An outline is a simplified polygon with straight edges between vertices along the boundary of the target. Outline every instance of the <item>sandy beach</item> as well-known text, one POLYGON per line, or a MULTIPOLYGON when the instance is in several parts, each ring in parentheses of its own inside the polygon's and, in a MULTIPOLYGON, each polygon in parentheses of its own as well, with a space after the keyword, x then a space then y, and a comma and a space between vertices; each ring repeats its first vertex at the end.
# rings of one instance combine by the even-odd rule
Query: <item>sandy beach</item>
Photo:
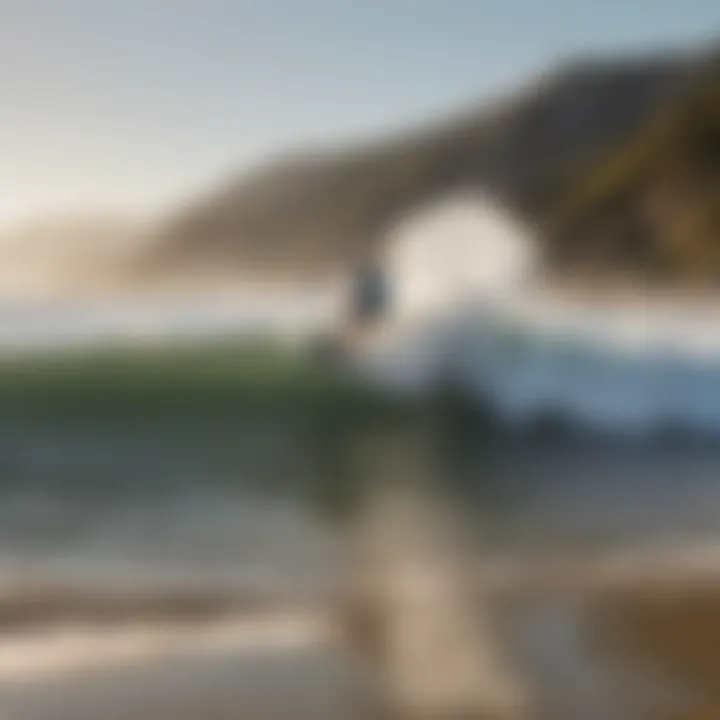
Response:
POLYGON ((151 720, 220 720, 242 718, 257 720, 348 720, 367 718, 366 698, 351 667, 332 648, 319 627, 307 619, 275 618, 265 621, 222 621, 215 625, 178 628, 154 626, 121 629, 105 634, 72 629, 35 637, 16 638, 4 645, 0 658, 0 717, 4 720, 125 720, 130 717, 151 720))

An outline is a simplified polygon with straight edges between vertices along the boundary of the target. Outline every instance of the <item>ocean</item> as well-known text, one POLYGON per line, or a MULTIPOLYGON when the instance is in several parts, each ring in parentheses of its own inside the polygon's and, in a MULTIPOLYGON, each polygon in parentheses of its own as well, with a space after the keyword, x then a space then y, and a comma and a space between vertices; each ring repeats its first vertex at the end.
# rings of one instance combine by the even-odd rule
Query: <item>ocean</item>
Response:
MULTIPOLYGON (((329 478, 317 476, 338 435, 322 436, 301 408, 249 402, 226 373, 235 356, 210 367, 200 381, 191 374, 187 394, 173 367, 189 349, 233 338, 233 352, 259 334, 285 337, 288 326, 304 339, 329 327, 331 315, 317 299, 302 311, 298 299, 270 302, 177 300, 9 305, 0 308, 0 336, 13 368, 55 355, 70 357, 100 346, 106 358, 149 344, 160 349, 169 370, 124 374, 120 389, 74 371, 73 383, 91 388, 81 402, 56 377, 50 399, 26 386, 0 409, 0 711, 17 720, 96 717, 102 701, 119 717, 126 706, 138 717, 267 717, 350 718, 359 706, 357 672, 336 657, 326 610, 345 578, 344 525, 324 505, 329 478), (287 684, 289 702, 281 703, 272 685, 287 684), (172 375, 172 397, 156 391, 172 375)), ((410 361, 458 373, 471 395, 493 398, 495 410, 517 430, 503 439, 430 437, 448 462, 438 467, 438 482, 463 503, 479 564, 570 558, 576 565, 613 552, 630 564, 625 572, 659 563, 710 574, 720 554, 720 455, 712 433, 720 428, 715 388, 720 387, 711 350, 674 353, 645 341, 629 349, 597 332, 596 340, 514 314, 504 308, 459 316, 436 332, 399 330, 368 365, 379 381, 409 376, 410 361), (571 430, 539 436, 524 431, 525 423, 547 409, 561 411, 571 430), (673 433, 648 432, 668 425, 673 433)), ((348 457, 331 467, 330 491, 358 482, 348 457)), ((417 449, 424 451, 429 436, 419 435, 417 449)))

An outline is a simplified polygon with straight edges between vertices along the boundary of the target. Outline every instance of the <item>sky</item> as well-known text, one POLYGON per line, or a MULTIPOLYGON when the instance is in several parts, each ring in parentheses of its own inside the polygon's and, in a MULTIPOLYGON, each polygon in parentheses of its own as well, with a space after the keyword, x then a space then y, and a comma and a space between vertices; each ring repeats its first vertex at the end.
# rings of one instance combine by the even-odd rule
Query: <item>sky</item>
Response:
POLYGON ((0 0, 0 224, 34 215, 83 208, 149 213, 161 212, 271 153, 312 143, 332 143, 369 136, 461 109, 518 85, 565 58, 598 53, 627 53, 705 42, 720 34, 720 1, 707 0, 0 0))

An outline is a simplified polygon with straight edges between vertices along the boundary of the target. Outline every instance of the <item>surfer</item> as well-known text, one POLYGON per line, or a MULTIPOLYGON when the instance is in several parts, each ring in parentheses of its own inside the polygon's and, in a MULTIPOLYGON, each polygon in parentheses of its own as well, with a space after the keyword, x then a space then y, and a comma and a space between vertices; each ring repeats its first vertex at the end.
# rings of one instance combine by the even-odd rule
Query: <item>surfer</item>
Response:
POLYGON ((390 304, 390 284, 386 269, 375 259, 370 258, 364 261, 355 271, 351 281, 348 314, 342 342, 345 352, 353 353, 355 349, 361 349, 362 344, 368 340, 388 315, 390 304))

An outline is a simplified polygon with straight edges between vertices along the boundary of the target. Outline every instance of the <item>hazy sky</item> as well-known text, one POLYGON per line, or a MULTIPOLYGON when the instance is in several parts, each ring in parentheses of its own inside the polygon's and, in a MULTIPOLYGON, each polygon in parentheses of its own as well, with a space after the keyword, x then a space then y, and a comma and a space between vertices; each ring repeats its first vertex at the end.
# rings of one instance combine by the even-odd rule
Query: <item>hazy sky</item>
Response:
POLYGON ((553 61, 583 52, 630 51, 709 39, 720 30, 719 0, 0 0, 0 222, 47 209, 99 206, 155 209, 206 186, 267 152, 309 141, 358 136, 465 105, 536 73, 553 61))

